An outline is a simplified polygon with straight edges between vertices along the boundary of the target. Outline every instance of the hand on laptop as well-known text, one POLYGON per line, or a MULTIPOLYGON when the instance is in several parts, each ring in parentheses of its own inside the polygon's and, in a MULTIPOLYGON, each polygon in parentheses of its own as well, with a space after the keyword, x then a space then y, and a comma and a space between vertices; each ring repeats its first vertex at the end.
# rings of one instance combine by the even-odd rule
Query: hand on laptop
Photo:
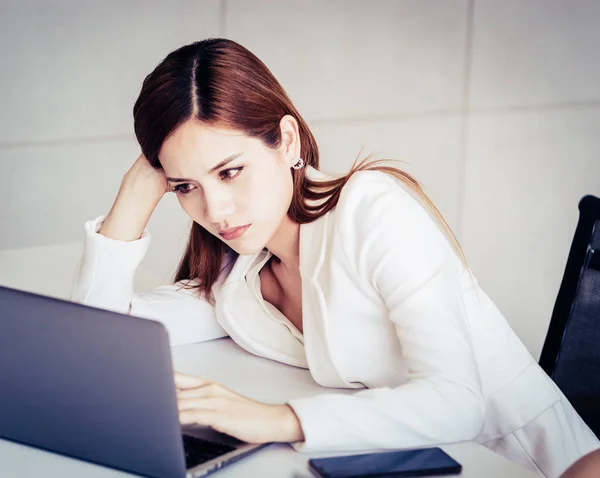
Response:
POLYGON ((302 441, 304 438, 300 424, 292 408, 286 405, 271 405, 252 400, 237 394, 219 384, 181 373, 175 372, 175 382, 177 391, 180 422, 184 425, 200 425, 209 426, 218 431, 250 443, 285 442, 302 441))

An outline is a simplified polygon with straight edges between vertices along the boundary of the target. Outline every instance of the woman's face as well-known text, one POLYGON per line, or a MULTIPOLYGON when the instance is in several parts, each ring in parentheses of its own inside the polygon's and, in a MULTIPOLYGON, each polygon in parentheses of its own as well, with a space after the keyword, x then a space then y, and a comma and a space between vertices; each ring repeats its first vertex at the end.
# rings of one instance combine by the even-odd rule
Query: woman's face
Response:
POLYGON ((259 139, 249 137, 238 131, 208 126, 193 120, 189 120, 176 129, 164 142, 160 151, 159 158, 171 188, 176 194, 181 205, 189 217, 241 255, 253 254, 263 249, 275 234, 286 217, 293 195, 293 182, 290 168, 299 153, 299 141, 295 119, 286 115, 281 121, 282 143, 278 149, 267 148, 259 139), (248 226, 242 234, 227 235, 223 230, 248 226))

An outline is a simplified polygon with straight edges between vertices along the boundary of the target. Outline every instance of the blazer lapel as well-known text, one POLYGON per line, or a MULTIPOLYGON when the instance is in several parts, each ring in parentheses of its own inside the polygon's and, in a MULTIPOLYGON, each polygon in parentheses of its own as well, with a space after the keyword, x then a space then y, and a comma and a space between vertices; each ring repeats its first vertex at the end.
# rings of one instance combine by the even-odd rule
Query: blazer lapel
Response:
MULTIPOLYGON (((316 382, 324 386, 342 388, 362 388, 362 385, 345 381, 336 368, 333 356, 331 343, 334 338, 328 335, 328 319, 327 301, 319 280, 319 274, 327 255, 329 223, 330 213, 327 213, 311 223, 300 225, 300 271, 302 279, 302 307, 305 355, 312 375, 316 382)), ((310 179, 331 179, 331 177, 311 167, 307 167, 307 174, 310 179)))
POLYGON ((268 251, 264 250, 254 255, 238 257, 229 274, 218 292, 215 309, 218 322, 234 341, 248 351, 257 355, 291 365, 308 368, 302 343, 292 335, 285 325, 271 318, 263 308, 252 289, 253 284, 246 282, 246 275, 251 267, 258 261, 262 260, 268 251))

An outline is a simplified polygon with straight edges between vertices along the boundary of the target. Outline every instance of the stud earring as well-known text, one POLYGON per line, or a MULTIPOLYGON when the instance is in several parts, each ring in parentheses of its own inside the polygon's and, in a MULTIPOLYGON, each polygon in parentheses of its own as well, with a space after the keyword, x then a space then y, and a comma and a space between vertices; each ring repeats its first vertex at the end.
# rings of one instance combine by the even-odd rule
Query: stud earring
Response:
POLYGON ((303 168, 305 164, 303 159, 300 157, 298 157, 295 162, 292 166, 292 168, 297 170, 303 168))

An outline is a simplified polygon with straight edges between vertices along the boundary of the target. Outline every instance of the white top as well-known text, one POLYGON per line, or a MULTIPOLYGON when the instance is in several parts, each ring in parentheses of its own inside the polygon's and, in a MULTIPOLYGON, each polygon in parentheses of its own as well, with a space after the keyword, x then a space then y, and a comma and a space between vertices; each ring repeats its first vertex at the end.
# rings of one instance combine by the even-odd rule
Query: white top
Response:
MULTIPOLYGON (((538 366, 496 307, 460 262, 450 244, 423 207, 393 179, 381 172, 357 172, 345 185, 337 206, 317 220, 300 226, 300 272, 302 280, 303 337, 277 309, 261 299, 258 272, 269 258, 265 250, 251 256, 239 256, 225 269, 213 287, 215 308, 178 285, 163 286, 143 294, 133 294, 133 275, 151 239, 147 231, 139 240, 125 243, 97 234, 103 218, 86 223, 86 246, 80 274, 72 296, 75 301, 162 321, 168 330, 173 345, 202 341, 228 335, 250 353, 311 370, 312 377, 322 386, 358 390, 352 394, 333 394, 289 400, 302 425, 306 442, 294 444, 299 450, 360 450, 378 448, 406 448, 461 441, 475 440, 530 468, 554 477, 587 451, 600 447, 600 443, 571 407, 566 398, 538 366)), ((327 177, 310 167, 306 171, 313 180, 327 177)))

